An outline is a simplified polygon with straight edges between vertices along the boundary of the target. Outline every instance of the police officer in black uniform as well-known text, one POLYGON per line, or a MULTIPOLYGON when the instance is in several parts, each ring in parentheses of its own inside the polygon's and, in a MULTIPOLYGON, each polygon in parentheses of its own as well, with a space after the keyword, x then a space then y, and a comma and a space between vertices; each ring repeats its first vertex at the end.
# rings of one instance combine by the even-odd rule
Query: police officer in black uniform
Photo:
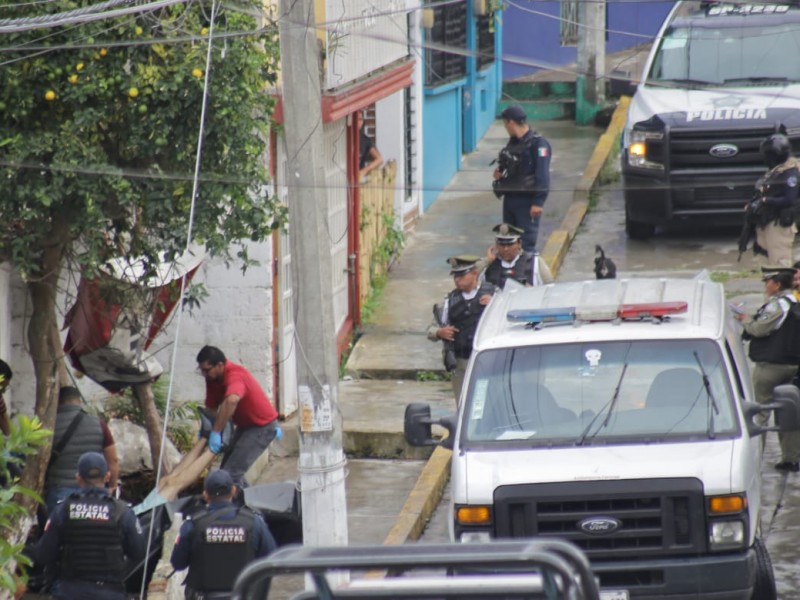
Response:
POLYGON ((110 496, 105 486, 109 478, 109 470, 105 457, 97 452, 86 452, 78 460, 77 482, 81 490, 70 495, 59 503, 45 526, 45 532, 33 550, 33 560, 44 566, 54 567, 58 561, 56 581, 51 592, 55 597, 67 600, 125 600, 124 575, 129 561, 134 565, 145 557, 146 541, 137 518, 127 504, 110 496))
POLYGON ((473 340, 480 317, 495 291, 495 286, 489 282, 480 283, 477 264, 480 259, 475 256, 458 256, 447 259, 456 287, 446 296, 440 311, 440 320, 429 327, 427 334, 430 340, 451 342, 456 360, 455 368, 452 372, 451 381, 457 404, 459 400, 468 359, 472 351, 473 340))
POLYGON ((503 197, 503 221, 524 230, 521 240, 522 248, 528 252, 535 252, 540 220, 549 190, 551 150, 549 142, 543 137, 529 128, 525 111, 519 106, 508 106, 501 114, 505 128, 510 137, 509 141, 499 154, 497 161, 498 165, 493 174, 493 189, 496 196, 503 197))
POLYGON ((793 264, 792 248, 796 231, 795 222, 798 216, 798 184, 800 176, 797 159, 793 156, 789 139, 784 134, 771 134, 762 143, 760 149, 769 171, 757 181, 755 198, 749 210, 756 222, 756 242, 767 254, 769 264, 789 267, 793 264))
POLYGON ((206 476, 203 493, 207 508, 183 522, 169 561, 176 570, 189 569, 185 584, 185 597, 189 600, 220 600, 230 598, 236 578, 243 568, 255 559, 264 557, 277 548, 275 540, 261 516, 245 506, 238 506, 231 502, 236 493, 236 488, 229 472, 219 469, 206 476))
POLYGON ((540 285, 553 282, 553 276, 546 262, 542 260, 537 253, 526 252, 522 250, 520 239, 525 231, 515 226, 504 223, 495 226, 493 230, 495 234, 495 245, 489 249, 487 256, 488 264, 482 274, 484 281, 489 282, 502 289, 507 279, 512 279, 526 286, 540 285))

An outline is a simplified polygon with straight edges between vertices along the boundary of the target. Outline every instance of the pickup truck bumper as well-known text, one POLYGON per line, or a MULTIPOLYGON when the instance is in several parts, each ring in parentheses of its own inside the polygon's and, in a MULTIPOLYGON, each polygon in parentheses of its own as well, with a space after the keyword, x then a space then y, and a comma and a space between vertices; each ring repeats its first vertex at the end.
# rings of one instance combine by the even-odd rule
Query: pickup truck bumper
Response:
POLYGON ((722 600, 750 600, 756 578, 757 566, 755 550, 749 549, 743 553, 686 558, 609 562, 592 562, 592 570, 599 579, 601 590, 628 590, 631 600, 661 600, 678 598, 685 599, 722 600))

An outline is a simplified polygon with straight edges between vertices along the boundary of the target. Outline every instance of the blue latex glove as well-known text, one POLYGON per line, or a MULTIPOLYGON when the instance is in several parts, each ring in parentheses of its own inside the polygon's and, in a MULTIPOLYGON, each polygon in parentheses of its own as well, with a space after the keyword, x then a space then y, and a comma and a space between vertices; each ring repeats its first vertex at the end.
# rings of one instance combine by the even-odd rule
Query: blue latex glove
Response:
POLYGON ((279 441, 281 440, 283 436, 283 432, 280 426, 276 426, 276 431, 275 440, 279 441))
POLYGON ((220 453, 222 445, 221 433, 219 432, 213 431, 209 434, 208 445, 209 449, 215 454, 220 453))

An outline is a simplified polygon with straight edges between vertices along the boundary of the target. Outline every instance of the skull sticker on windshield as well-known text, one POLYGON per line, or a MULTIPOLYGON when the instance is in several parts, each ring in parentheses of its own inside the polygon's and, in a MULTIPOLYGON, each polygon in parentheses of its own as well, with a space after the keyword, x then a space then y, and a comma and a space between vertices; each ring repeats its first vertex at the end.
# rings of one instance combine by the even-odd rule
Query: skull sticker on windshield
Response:
POLYGON ((602 352, 599 349, 593 348, 586 351, 584 355, 587 363, 581 370, 581 376, 594 376, 596 373, 602 356, 602 352))

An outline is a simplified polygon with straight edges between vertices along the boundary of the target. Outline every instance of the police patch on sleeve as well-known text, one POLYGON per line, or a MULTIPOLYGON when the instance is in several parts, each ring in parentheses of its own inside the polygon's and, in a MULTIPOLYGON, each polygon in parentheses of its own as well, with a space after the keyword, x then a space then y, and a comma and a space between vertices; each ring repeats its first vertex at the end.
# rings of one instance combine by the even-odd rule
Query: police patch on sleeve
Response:
POLYGON ((538 156, 542 158, 549 156, 549 150, 547 147, 541 146, 538 149, 538 156))
POLYGON ((798 182, 798 180, 796 176, 789 176, 786 181, 786 185, 791 188, 793 188, 797 186, 798 182))

